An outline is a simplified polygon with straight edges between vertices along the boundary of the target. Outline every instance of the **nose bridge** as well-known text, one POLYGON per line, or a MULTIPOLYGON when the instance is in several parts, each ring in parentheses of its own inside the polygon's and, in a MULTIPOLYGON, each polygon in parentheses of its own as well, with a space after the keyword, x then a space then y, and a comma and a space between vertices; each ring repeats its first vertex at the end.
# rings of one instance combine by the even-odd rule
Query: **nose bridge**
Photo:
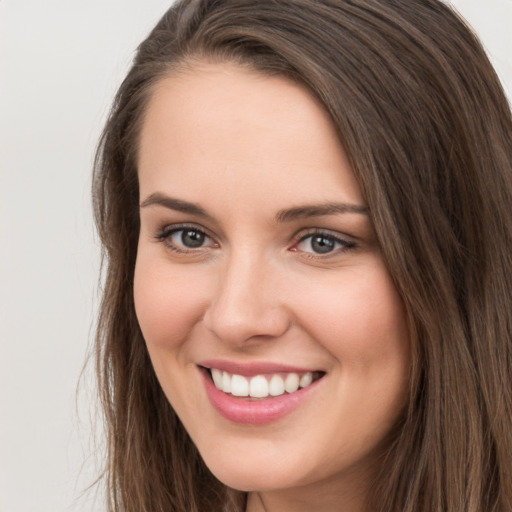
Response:
POLYGON ((208 328, 219 338, 228 343, 242 343, 252 338, 259 337, 278 337, 288 329, 289 319, 284 305, 280 299, 276 276, 278 275, 277 270, 262 251, 241 248, 232 251, 223 263, 223 267, 219 273, 215 291, 205 315, 204 320, 208 328))

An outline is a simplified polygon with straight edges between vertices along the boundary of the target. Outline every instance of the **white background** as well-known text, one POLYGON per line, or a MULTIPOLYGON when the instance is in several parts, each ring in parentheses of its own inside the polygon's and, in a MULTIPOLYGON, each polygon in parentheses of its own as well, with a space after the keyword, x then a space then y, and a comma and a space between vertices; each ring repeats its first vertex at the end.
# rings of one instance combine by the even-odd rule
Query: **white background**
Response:
MULTIPOLYGON (((86 371, 76 389, 92 337, 97 297, 99 249, 92 227, 90 200, 90 174, 95 145, 114 93, 128 67, 135 48, 170 4, 170 0, 89 0, 83 3, 66 0, 0 0, 0 512, 104 512, 101 496, 94 500, 94 492, 82 493, 96 476, 95 462, 103 453, 101 443, 95 447, 91 440, 95 416, 93 372, 86 371)), ((512 0, 457 0, 453 3, 479 32, 512 98, 512 0)))

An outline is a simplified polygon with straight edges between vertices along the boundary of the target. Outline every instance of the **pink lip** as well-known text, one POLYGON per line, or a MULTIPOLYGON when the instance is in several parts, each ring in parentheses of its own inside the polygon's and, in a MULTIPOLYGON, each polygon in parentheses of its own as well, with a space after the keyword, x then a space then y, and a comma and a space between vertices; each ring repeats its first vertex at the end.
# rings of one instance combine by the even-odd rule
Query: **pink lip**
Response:
MULTIPOLYGON (((213 406, 221 416, 230 421, 241 424, 250 425, 262 425, 277 421, 293 411, 306 401, 322 379, 317 380, 307 387, 290 394, 286 394, 276 397, 270 397, 262 399, 252 400, 245 398, 235 397, 216 388, 207 372, 204 368, 199 368, 208 397, 213 406)), ((266 372, 268 371, 258 373, 274 373, 274 371, 266 372)), ((283 370, 281 366, 279 371, 291 371, 289 370, 283 370)), ((220 369, 217 365, 212 367, 220 369)))
POLYGON ((215 368, 233 374, 249 377, 257 375, 277 373, 287 373, 292 372, 301 374, 304 373, 316 371, 318 369, 309 369, 296 367, 268 362, 261 362, 245 363, 216 359, 210 359, 198 363, 198 365, 208 368, 215 368))

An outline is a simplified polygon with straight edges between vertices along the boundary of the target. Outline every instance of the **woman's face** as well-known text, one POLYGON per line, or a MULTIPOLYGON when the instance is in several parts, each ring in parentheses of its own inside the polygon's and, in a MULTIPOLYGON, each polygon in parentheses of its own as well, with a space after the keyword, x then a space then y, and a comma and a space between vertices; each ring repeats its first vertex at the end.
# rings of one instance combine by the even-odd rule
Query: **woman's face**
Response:
POLYGON ((137 315, 156 374, 165 393, 212 472, 227 485, 238 489, 271 493, 318 489, 330 493, 352 480, 360 483, 373 472, 387 436, 403 410, 407 392, 410 355, 404 308, 379 251, 364 198, 327 114, 305 89, 283 78, 267 77, 230 64, 194 66, 163 79, 153 93, 142 126, 139 162, 141 228, 135 275, 135 300, 137 315))

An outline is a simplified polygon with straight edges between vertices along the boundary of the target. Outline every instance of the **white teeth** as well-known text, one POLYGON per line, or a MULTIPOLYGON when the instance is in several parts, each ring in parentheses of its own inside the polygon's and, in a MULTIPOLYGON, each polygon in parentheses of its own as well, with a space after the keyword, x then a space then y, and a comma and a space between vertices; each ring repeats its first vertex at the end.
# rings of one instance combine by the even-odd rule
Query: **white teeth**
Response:
POLYGON ((307 387, 308 386, 312 383, 313 377, 311 372, 309 372, 305 374, 300 378, 300 382, 299 384, 301 388, 307 387))
POLYGON ((286 378, 285 382, 284 383, 285 389, 288 393, 292 393, 298 390, 299 388, 299 376, 295 373, 289 373, 286 378))
POLYGON ((310 385, 313 381, 313 372, 308 372, 301 375, 294 373, 287 373, 285 378, 280 374, 275 374, 271 376, 258 375, 251 378, 247 378, 236 374, 232 375, 219 369, 211 368, 211 375, 215 385, 218 389, 226 393, 230 393, 234 396, 243 397, 264 398, 270 396, 279 396, 285 393, 294 393, 300 388, 304 388, 310 385))
POLYGON ((226 393, 231 393, 231 376, 227 372, 223 372, 222 377, 222 390, 226 393))
POLYGON ((249 395, 249 384, 248 379, 244 377, 239 375, 233 375, 231 379, 231 393, 235 396, 243 397, 249 395))
POLYGON ((264 376, 260 375, 252 378, 250 381, 249 396, 259 398, 267 397, 269 393, 269 385, 267 380, 264 376))
POLYGON ((215 386, 219 389, 223 389, 223 372, 217 369, 213 368, 212 367, 211 372, 212 376, 215 386))
POLYGON ((271 396, 278 396, 284 394, 285 390, 283 378, 281 376, 277 375, 273 375, 270 381, 269 386, 269 392, 271 396))

